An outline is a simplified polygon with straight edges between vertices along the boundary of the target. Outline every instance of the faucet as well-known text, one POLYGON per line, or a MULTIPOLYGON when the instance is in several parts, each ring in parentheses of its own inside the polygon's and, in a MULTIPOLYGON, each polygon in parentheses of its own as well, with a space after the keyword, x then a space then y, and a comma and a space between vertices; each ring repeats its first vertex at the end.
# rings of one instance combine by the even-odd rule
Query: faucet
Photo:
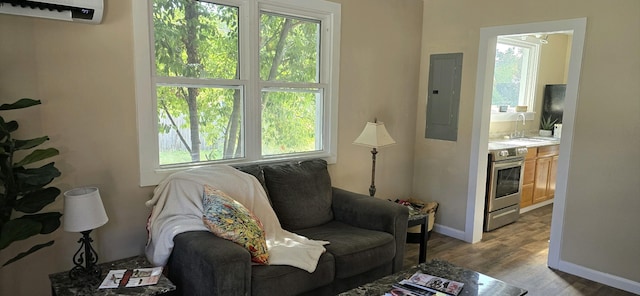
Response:
POLYGON ((515 126, 513 136, 512 134, 512 138, 520 138, 524 137, 524 131, 520 132, 518 132, 518 122, 520 119, 521 116, 522 118, 522 125, 525 126, 526 124, 525 120, 526 120, 524 113, 518 113, 518 116, 515 122, 515 126))

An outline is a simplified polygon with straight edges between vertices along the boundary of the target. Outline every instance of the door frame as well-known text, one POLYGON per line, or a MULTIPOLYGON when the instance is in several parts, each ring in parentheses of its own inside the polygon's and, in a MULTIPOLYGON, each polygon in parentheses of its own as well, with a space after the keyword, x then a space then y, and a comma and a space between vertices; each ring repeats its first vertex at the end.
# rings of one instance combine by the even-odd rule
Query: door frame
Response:
POLYGON ((548 266, 557 269, 560 263, 560 255, 563 237, 568 172, 571 156, 575 115, 587 20, 586 18, 572 19, 481 28, 478 56, 477 74, 472 131, 468 195, 465 231, 465 241, 474 243, 482 240, 485 198, 486 175, 490 118, 490 110, 497 37, 502 35, 525 34, 531 33, 573 31, 571 53, 569 63, 563 120, 563 133, 560 143, 560 156, 558 162, 558 168, 551 227, 551 234, 548 258, 548 266))

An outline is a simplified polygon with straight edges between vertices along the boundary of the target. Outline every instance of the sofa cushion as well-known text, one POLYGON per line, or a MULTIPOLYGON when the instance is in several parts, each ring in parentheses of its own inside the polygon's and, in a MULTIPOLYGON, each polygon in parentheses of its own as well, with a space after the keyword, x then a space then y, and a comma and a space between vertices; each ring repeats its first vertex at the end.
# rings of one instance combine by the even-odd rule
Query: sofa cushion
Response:
POLYGON ((226 193, 205 184, 203 198, 203 221, 206 227, 213 233, 222 238, 230 240, 242 246, 248 250, 251 255, 251 261, 262 264, 267 264, 269 256, 267 248, 264 230, 262 223, 244 206, 230 197, 226 193))
POLYGON ((275 211, 283 228, 290 231, 317 226, 333 220, 332 201, 332 188, 326 162, 320 159, 263 166, 264 175, 272 204, 275 211))
POLYGON ((267 296, 274 295, 297 295, 329 284, 334 280, 335 270, 334 257, 330 254, 325 252, 319 259, 316 269, 313 273, 294 267, 285 265, 253 266, 252 269, 251 283, 252 295, 263 295, 267 296))
POLYGON ((298 230, 297 233, 312 239, 329 241, 331 243, 325 246, 328 252, 332 254, 335 258, 336 272, 336 278, 346 278, 363 273, 384 264, 388 264, 394 257, 396 252, 394 237, 389 233, 358 228, 338 221, 332 221, 328 223, 320 226, 298 230))
POLYGON ((267 198, 269 195, 269 193, 266 186, 264 175, 262 168, 258 165, 252 164, 254 165, 247 165, 235 166, 236 168, 237 169, 253 176, 258 180, 267 194, 267 198))

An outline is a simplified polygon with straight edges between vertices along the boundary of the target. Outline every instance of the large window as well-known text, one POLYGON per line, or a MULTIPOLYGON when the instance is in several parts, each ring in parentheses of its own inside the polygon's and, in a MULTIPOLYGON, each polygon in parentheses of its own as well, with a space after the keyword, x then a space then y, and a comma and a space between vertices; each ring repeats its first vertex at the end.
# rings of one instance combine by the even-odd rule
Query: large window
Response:
POLYGON ((498 106, 528 106, 529 110, 533 110, 534 105, 535 87, 537 75, 537 69, 539 53, 539 45, 524 41, 518 40, 518 37, 498 37, 498 41, 496 47, 496 53, 492 99, 492 104, 496 110, 498 106))
POLYGON ((320 0, 306 1, 277 0, 243 1, 150 0, 146 1, 133 1, 136 48, 136 71, 141 178, 141 185, 154 185, 170 173, 181 169, 213 163, 234 163, 312 157, 335 158, 337 133, 337 93, 340 5, 320 0))

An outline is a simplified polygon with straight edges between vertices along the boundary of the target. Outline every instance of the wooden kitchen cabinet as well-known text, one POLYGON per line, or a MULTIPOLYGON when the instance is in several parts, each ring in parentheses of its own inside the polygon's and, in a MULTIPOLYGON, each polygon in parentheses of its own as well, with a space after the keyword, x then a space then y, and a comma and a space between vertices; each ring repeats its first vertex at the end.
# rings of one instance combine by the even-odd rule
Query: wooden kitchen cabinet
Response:
POLYGON ((535 162, 535 172, 532 203, 534 204, 540 202, 553 198, 555 193, 556 179, 559 145, 552 145, 550 146, 545 146, 537 148, 537 156, 535 162))
POLYGON ((558 159, 559 158, 557 155, 552 157, 551 165, 549 175, 549 179, 548 194, 549 198, 553 198, 555 196, 556 180, 557 173, 558 159))
POLYGON ((533 147, 528 149, 527 156, 526 154, 524 164, 523 171, 524 169, 523 178, 523 184, 521 193, 521 197, 520 208, 524 208, 533 204, 533 195, 535 175, 536 163, 537 152, 537 148, 533 147))
POLYGON ((544 157, 540 158, 537 158, 535 167, 536 167, 533 197, 533 203, 541 202, 548 199, 548 195, 549 175, 551 164, 551 157, 544 157))
POLYGON ((549 157, 558 156, 559 152, 559 145, 551 145, 547 146, 537 147, 537 156, 538 158, 543 157, 549 157))

